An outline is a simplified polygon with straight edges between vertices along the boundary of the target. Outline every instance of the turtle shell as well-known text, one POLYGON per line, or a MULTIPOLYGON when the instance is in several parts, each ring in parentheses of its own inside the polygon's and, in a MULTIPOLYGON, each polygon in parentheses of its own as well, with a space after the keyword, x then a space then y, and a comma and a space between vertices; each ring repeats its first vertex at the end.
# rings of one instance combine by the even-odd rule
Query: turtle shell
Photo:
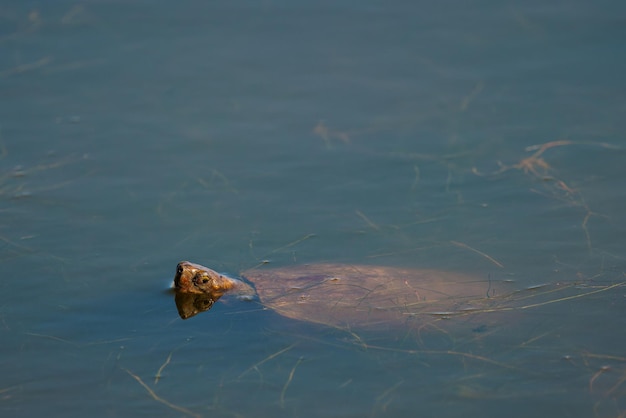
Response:
POLYGON ((497 296, 506 293, 507 283, 472 277, 463 274, 433 270, 420 270, 364 265, 330 264, 310 264, 296 266, 266 269, 260 268, 243 272, 242 276, 255 286, 259 298, 263 305, 286 317, 346 329, 355 327, 379 328, 406 322, 420 326, 430 321, 463 316, 493 308, 498 300, 497 296))

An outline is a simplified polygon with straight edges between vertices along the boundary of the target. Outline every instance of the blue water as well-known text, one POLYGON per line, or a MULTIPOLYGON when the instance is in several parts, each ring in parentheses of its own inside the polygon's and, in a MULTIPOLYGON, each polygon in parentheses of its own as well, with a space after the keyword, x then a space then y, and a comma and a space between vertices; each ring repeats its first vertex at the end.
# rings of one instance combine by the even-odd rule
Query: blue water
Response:
POLYGON ((3 1, 0 12, 0 416, 334 416, 532 416, 617 417, 626 414, 625 262, 626 150, 624 23, 626 8, 621 2, 356 2, 209 2, 188 0, 179 2, 56 2, 3 1), (389 332, 343 331, 284 318, 260 305, 225 297, 208 312, 182 322, 168 288, 177 262, 183 258, 234 274, 268 260, 275 266, 327 262, 441 269, 511 281, 518 290, 532 285, 580 282, 584 285, 542 297, 551 303, 495 317, 496 328, 468 322, 469 335, 422 336, 390 323, 389 332))

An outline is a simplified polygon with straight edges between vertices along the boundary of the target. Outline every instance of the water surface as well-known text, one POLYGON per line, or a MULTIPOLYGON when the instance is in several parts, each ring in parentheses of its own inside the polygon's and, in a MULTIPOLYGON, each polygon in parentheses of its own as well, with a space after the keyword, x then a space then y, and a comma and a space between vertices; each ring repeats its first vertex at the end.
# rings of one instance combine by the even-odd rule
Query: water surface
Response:
POLYGON ((0 323, 2 364, 0 411, 7 416, 332 416, 541 416, 619 417, 626 412, 625 293, 625 159, 624 7, 618 2, 392 2, 185 2, 5 2, 0 8, 0 323), (225 297, 208 312, 182 322, 167 288, 177 262, 186 259, 234 274, 268 260, 275 266, 314 262, 365 264, 458 271, 511 282, 518 290, 540 284, 579 283, 583 285, 547 298, 556 302, 518 311, 492 328, 469 322, 465 335, 423 336, 392 325, 388 332, 342 331, 282 318, 256 304, 225 297))

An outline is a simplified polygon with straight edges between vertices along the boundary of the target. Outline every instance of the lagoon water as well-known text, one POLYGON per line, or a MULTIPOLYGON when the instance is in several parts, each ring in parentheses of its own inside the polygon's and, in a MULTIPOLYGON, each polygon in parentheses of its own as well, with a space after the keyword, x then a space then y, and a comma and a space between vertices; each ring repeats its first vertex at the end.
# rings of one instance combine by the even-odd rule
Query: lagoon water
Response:
POLYGON ((50 2, 4 1, 0 11, 0 415, 18 417, 128 416, 407 417, 526 416, 619 417, 626 415, 626 217, 626 106, 625 5, 617 1, 500 2, 244 1, 61 1, 50 2), (540 304, 529 289, 530 309, 520 309, 493 328, 469 322, 470 336, 447 335, 444 340, 391 324, 387 332, 347 332, 283 318, 258 304, 224 297, 208 312, 182 321, 168 289, 177 262, 186 259, 232 274, 268 261, 275 266, 325 262, 439 269, 510 281, 518 289, 560 283, 569 290, 543 294, 540 304))

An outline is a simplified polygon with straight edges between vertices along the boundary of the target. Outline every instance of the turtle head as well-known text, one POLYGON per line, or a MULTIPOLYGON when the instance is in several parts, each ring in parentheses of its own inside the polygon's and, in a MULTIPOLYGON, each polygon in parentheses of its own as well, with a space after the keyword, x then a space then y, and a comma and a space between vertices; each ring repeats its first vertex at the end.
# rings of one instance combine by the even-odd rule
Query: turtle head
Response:
POLYGON ((174 280, 174 285, 177 291, 187 293, 198 293, 211 294, 219 298, 224 293, 231 289, 235 286, 237 281, 204 266, 186 261, 181 261, 177 266, 176 272, 174 280))

